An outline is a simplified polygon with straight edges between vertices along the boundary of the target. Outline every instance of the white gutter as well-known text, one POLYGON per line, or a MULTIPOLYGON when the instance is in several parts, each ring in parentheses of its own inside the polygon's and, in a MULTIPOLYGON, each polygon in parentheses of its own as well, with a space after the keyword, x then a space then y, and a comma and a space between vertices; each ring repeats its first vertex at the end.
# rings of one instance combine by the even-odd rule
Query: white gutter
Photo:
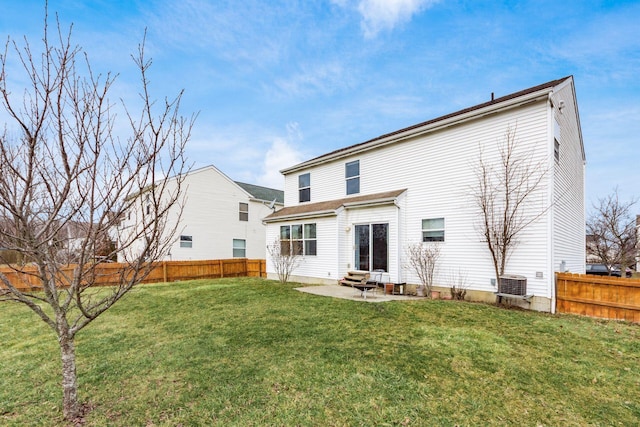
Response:
POLYGON ((366 207, 373 207, 383 205, 391 204, 395 202, 396 197, 391 198, 366 201, 346 203, 342 203, 345 209, 353 208, 366 207))
POLYGON ((337 214, 335 210, 328 211, 323 211, 317 212, 319 211, 305 213, 293 214, 279 217, 271 219, 263 219, 263 224, 281 222, 295 219, 312 218, 318 218, 323 217, 336 216, 337 214))

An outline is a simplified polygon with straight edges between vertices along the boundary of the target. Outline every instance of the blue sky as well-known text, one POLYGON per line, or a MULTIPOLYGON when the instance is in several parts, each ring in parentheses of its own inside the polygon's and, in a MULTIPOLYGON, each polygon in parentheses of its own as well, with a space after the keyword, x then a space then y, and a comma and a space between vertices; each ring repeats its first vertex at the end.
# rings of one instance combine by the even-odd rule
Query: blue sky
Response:
MULTIPOLYGON (((197 167, 213 164, 233 179, 282 189, 283 183, 279 170, 318 155, 489 100, 492 91, 497 97, 568 75, 574 75, 587 159, 586 191, 588 205, 617 188, 624 199, 640 195, 640 4, 636 1, 331 0, 315 1, 244 0, 228 1, 180 0, 141 1, 137 0, 49 0, 49 13, 58 13, 64 25, 74 23, 74 39, 88 53, 95 70, 120 72, 114 96, 130 100, 139 81, 131 58, 147 27, 147 53, 155 61, 150 73, 153 93, 159 98, 174 95, 184 87, 183 114, 199 113, 187 154, 197 167)), ((1 0, 0 36, 27 37, 35 47, 42 35, 44 2, 1 0)))

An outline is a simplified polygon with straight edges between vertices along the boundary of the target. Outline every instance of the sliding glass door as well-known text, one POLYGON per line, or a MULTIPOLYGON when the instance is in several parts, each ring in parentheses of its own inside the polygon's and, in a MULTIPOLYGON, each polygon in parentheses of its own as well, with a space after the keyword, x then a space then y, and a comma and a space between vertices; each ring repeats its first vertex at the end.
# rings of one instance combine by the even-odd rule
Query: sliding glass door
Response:
POLYGON ((355 225, 354 229, 355 233, 355 243, 354 247, 355 251, 355 266, 358 270, 371 271, 380 269, 388 272, 388 223, 383 224, 375 224, 355 225))

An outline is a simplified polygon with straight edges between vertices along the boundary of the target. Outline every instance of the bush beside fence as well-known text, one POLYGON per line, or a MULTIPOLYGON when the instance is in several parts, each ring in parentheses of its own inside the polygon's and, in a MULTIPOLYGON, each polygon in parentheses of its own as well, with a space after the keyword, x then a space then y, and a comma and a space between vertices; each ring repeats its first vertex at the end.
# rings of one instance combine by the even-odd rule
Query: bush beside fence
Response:
POLYGON ((556 312, 577 314, 600 318, 623 320, 640 323, 640 279, 630 279, 610 277, 604 277, 566 273, 556 273, 556 312))
MULTIPOLYGON (((233 258, 235 259, 187 261, 163 261, 154 263, 151 272, 141 283, 169 282, 177 281, 210 278, 237 277, 266 277, 266 260, 259 259, 233 258)), ((32 273, 36 273, 36 267, 26 267, 22 268, 23 273, 17 273, 8 266, 0 267, 0 272, 4 274, 10 282, 20 290, 30 290, 42 288, 41 281, 32 273)), ((96 268, 96 284, 100 286, 109 286, 116 285, 121 272, 127 264, 111 263, 102 263, 96 268)), ((61 269, 63 275, 71 276, 77 265, 70 265, 61 269)), ((0 281, 0 288, 6 288, 0 281)))

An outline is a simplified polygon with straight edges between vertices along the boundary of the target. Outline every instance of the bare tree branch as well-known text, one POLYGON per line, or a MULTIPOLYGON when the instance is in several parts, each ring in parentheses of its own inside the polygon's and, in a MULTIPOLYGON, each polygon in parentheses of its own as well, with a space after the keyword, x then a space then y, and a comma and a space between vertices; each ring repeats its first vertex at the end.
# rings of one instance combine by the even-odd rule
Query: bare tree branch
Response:
POLYGON ((293 272, 299 265, 302 260, 301 255, 292 246, 289 241, 282 241, 277 239, 266 247, 278 276, 279 281, 284 284, 288 283, 290 277, 293 272))
POLYGON ((587 222, 587 233, 588 237, 587 246, 588 254, 596 257, 602 263, 606 265, 610 275, 614 266, 620 266, 621 277, 624 277, 626 268, 634 264, 636 253, 637 236, 636 229, 636 218, 632 211, 638 200, 634 198, 627 202, 620 201, 617 187, 612 194, 600 199, 593 206, 593 210, 587 222))
POLYGON ((417 274, 425 291, 425 296, 430 297, 437 266, 440 256, 440 247, 436 244, 426 244, 419 242, 407 245, 406 249, 407 257, 409 265, 417 274))
POLYGON ((509 258, 519 244, 519 236, 528 226, 537 220, 549 210, 552 206, 536 206, 535 196, 543 189, 547 172, 546 159, 536 161, 533 151, 521 146, 517 138, 517 127, 508 127, 502 139, 498 141, 498 160, 494 162, 483 151, 481 146, 477 163, 474 167, 476 183, 471 192, 480 213, 477 229, 490 253, 497 279, 503 275, 509 258))
POLYGON ((123 104, 131 136, 121 140, 114 132, 116 106, 109 101, 108 95, 118 75, 96 74, 83 50, 72 43, 72 31, 64 32, 58 23, 52 35, 45 17, 42 54, 35 53, 27 40, 22 47, 9 38, 0 59, 0 105, 8 117, 11 129, 6 123, 0 137, 0 247, 20 261, 9 265, 29 290, 33 280, 42 288, 26 291, 18 289, 5 274, 0 273, 0 301, 23 303, 57 333, 63 364, 63 408, 65 417, 71 421, 79 414, 74 341, 76 334, 119 300, 148 274, 154 261, 162 259, 175 239, 176 228, 182 211, 180 191, 184 175, 188 170, 184 153, 195 118, 185 118, 178 114, 182 93, 157 105, 152 97, 148 74, 151 61, 146 58, 144 39, 133 59, 141 75, 141 111, 135 115, 123 104), (118 284, 110 288, 94 289, 100 277, 99 264, 106 259, 114 259, 120 253, 127 266, 118 273, 118 284), (12 61, 20 64, 28 83, 24 89, 12 92, 7 71, 12 61), (125 214, 134 215, 137 224, 125 231, 119 226, 125 214))

